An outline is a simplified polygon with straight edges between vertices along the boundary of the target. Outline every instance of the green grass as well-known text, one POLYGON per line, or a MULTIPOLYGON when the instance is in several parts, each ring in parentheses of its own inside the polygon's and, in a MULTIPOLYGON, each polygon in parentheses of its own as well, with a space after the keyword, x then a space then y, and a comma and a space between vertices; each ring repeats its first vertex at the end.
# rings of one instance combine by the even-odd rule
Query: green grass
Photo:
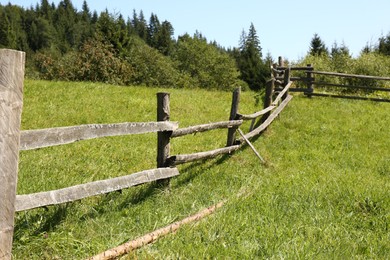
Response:
MULTIPOLYGON (((230 156, 222 156, 211 160, 180 166, 180 176, 171 180, 171 189, 161 189, 149 184, 68 204, 17 213, 13 253, 15 259, 82 259, 181 219, 223 199, 228 199, 228 203, 215 214, 196 224, 186 226, 175 233, 128 256, 143 259, 168 259, 172 258, 199 259, 203 258, 232 259, 276 258, 305 259, 353 258, 386 259, 390 253, 390 165, 389 104, 324 98, 308 98, 297 95, 262 137, 252 141, 254 145, 269 164, 265 168, 248 147, 230 156)), ((102 84, 26 81, 22 129, 29 129, 92 123, 109 123, 129 121, 156 121, 156 91, 167 91, 171 93, 171 120, 180 122, 180 127, 228 119, 231 99, 231 93, 199 90, 182 90, 107 86, 102 84)), ((18 186, 18 194, 49 190, 130 173, 155 167, 156 134, 142 135, 97 139, 56 147, 21 152, 18 186)), ((223 147, 226 141, 226 129, 209 132, 172 140, 172 153, 187 153, 223 147)), ((253 92, 243 92, 239 109, 244 113, 251 113, 261 108, 261 104, 256 106, 253 92)))

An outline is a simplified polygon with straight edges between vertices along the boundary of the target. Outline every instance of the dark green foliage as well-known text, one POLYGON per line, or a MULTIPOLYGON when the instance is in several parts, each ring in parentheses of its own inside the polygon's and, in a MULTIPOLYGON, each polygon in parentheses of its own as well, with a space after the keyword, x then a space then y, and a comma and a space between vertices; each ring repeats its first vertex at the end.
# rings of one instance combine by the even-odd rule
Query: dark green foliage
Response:
POLYGON ((325 45, 325 44, 317 33, 315 33, 311 41, 309 54, 315 56, 328 55, 328 50, 325 45))
POLYGON ((28 52, 27 69, 27 76, 54 80, 99 81, 124 85, 132 84, 152 86, 179 87, 201 87, 211 89, 223 89, 227 90, 239 85, 245 87, 246 83, 239 80, 239 72, 236 64, 226 51, 221 48, 215 43, 209 43, 199 32, 195 38, 184 36, 177 43, 173 37, 174 29, 169 21, 160 22, 156 14, 152 14, 148 24, 141 9, 138 14, 134 9, 132 18, 125 21, 121 14, 110 14, 107 10, 99 14, 91 12, 85 0, 80 11, 75 8, 70 0, 61 0, 56 7, 47 0, 43 0, 33 8, 25 9, 15 5, 9 4, 5 6, 0 5, 0 47, 18 49, 28 52))
POLYGON ((260 43, 256 30, 253 24, 251 24, 249 30, 248 34, 243 30, 240 41, 240 48, 238 51, 237 49, 233 51, 233 55, 236 59, 239 68, 241 73, 241 79, 248 83, 249 87, 253 90, 258 90, 264 88, 267 78, 270 74, 269 70, 265 64, 262 59, 262 55, 260 43))
POLYGON ((179 37, 173 58, 178 62, 178 69, 182 72, 187 73, 197 81, 199 87, 206 88, 216 88, 224 90, 228 90, 240 84, 237 80, 239 73, 237 69, 233 58, 232 58, 226 53, 221 51, 213 45, 207 43, 207 39, 203 37, 199 32, 192 37, 187 34, 179 37))
POLYGON ((390 35, 389 33, 386 37, 382 36, 384 37, 379 38, 379 42, 377 50, 379 54, 380 53, 381 54, 390 56, 390 35))

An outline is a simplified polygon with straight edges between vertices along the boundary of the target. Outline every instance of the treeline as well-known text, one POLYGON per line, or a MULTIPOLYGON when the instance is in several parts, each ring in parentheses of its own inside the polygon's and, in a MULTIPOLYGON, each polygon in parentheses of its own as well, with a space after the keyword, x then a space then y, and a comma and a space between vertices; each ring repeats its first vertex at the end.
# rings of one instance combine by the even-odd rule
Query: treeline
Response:
POLYGON ((248 87, 254 90, 262 88, 269 74, 269 65, 262 55, 259 38, 252 23, 248 32, 243 31, 239 48, 224 49, 215 42, 210 42, 198 31, 193 36, 186 34, 174 39, 174 29, 170 21, 160 21, 156 14, 152 14, 147 22, 142 11, 133 11, 132 17, 125 18, 119 13, 111 14, 106 10, 100 13, 90 10, 85 0, 81 10, 77 10, 70 0, 61 0, 57 6, 45 0, 41 0, 40 4, 26 9, 12 4, 0 5, 0 48, 10 48, 24 51, 28 54, 26 68, 28 77, 52 80, 93 81, 124 85, 137 85, 179 87, 198 87, 212 89, 229 90, 240 85, 244 88, 248 87))
MULTIPOLYGON (((367 44, 362 49, 358 56, 353 57, 349 49, 345 43, 339 44, 335 41, 329 48, 317 33, 313 35, 307 55, 297 64, 292 65, 305 66, 308 64, 312 64, 316 70, 351 74, 366 75, 389 77, 390 73, 390 34, 380 37, 376 43, 372 45, 367 44)), ((390 87, 390 83, 385 81, 379 81, 363 79, 328 77, 320 75, 316 75, 316 81, 323 81, 328 83, 375 87, 390 87)), ((344 92, 356 91, 357 90, 346 89, 344 92)))

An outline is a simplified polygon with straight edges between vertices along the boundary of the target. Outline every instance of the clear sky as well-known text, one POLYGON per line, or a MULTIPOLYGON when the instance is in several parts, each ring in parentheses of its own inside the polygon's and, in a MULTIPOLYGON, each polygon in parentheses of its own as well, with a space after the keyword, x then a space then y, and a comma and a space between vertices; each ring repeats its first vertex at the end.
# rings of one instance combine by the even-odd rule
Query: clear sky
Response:
MULTIPOLYGON (((305 0, 281 0, 277 1, 249 0, 234 1, 230 0, 198 0, 194 1, 178 0, 119 0, 97 1, 87 0, 90 10, 95 10, 99 13, 107 8, 110 13, 121 13, 125 18, 131 17, 134 9, 138 12, 142 10, 148 22, 151 13, 156 14, 160 21, 169 20, 175 29, 175 37, 186 33, 193 34, 197 29, 210 41, 216 40, 222 47, 237 47, 242 30, 248 31, 249 25, 253 23, 257 31, 261 44, 263 56, 269 51, 274 58, 282 56, 291 60, 296 60, 305 56, 309 49, 311 39, 316 32, 330 49, 335 40, 339 45, 343 43, 349 48, 353 55, 357 56, 366 44, 376 44, 379 37, 390 33, 390 0, 329 0, 325 1, 305 0)), ((11 3, 26 7, 33 6, 41 0, 0 0, 1 4, 11 3)), ((83 0, 73 0, 72 2, 77 9, 81 10, 83 0)), ((57 4, 59 0, 48 1, 57 4)))

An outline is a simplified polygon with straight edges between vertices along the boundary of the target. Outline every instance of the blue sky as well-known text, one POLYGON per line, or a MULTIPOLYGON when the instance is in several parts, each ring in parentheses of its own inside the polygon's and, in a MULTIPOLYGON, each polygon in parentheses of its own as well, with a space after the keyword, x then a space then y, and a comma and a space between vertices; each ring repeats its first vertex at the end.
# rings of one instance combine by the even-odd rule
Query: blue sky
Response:
MULTIPOLYGON (((329 0, 325 1, 303 0, 281 0, 277 1, 247 0, 234 1, 230 0, 199 0, 195 1, 175 0, 130 0, 87 1, 90 9, 100 12, 107 8, 110 13, 121 13, 125 18, 132 16, 133 9, 138 11, 142 9, 147 20, 152 12, 157 15, 160 21, 167 20, 172 23, 175 30, 175 37, 186 33, 193 34, 197 29, 209 40, 214 40, 224 47, 237 47, 242 30, 248 31, 251 22, 255 26, 260 40, 264 55, 269 51, 274 58, 282 56, 291 60, 296 60, 303 57, 308 51, 310 43, 314 33, 318 33, 329 49, 336 40, 339 45, 343 43, 348 47, 354 56, 358 55, 363 47, 367 44, 376 44, 379 37, 390 33, 390 0, 329 0)), ((27 7, 34 5, 41 0, 0 0, 1 4, 11 3, 27 7)), ((83 0, 73 0, 72 2, 77 9, 81 10, 83 0)), ((59 0, 49 1, 58 4, 59 0)))

